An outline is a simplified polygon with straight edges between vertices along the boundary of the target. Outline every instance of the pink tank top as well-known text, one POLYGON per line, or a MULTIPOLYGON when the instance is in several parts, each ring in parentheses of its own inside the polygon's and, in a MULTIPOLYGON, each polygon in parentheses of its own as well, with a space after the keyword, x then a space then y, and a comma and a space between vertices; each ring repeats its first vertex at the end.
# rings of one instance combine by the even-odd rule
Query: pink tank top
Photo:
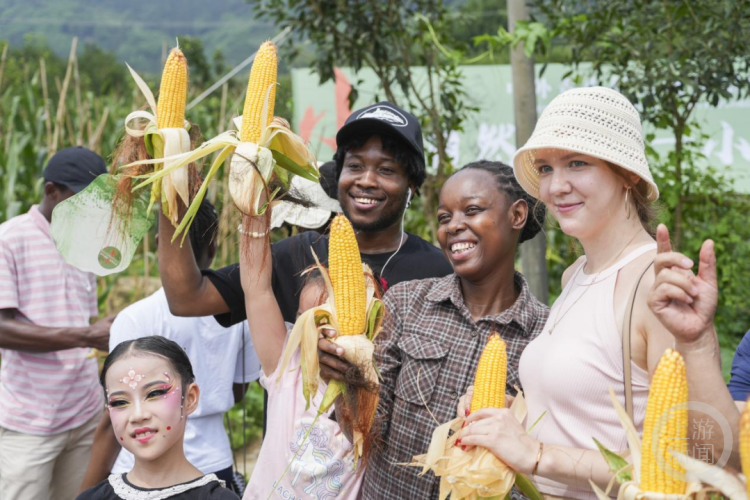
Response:
MULTIPOLYGON (((627 448, 626 437, 611 402, 608 389, 612 388, 621 404, 625 402, 623 382, 624 378, 620 328, 614 314, 614 292, 619 270, 645 253, 656 249, 655 243, 636 248, 610 267, 597 275, 586 275, 583 271, 586 260, 576 270, 552 308, 543 332, 526 347, 520 359, 519 374, 528 408, 526 427, 530 426, 546 411, 530 435, 544 443, 584 449, 596 449, 594 437, 610 450, 621 451, 627 448)), ((649 377, 647 371, 631 363, 634 415, 636 428, 641 433, 648 395, 649 377)), ((596 496, 590 488, 576 488, 539 476, 533 478, 543 494, 580 499, 595 500, 596 496)))

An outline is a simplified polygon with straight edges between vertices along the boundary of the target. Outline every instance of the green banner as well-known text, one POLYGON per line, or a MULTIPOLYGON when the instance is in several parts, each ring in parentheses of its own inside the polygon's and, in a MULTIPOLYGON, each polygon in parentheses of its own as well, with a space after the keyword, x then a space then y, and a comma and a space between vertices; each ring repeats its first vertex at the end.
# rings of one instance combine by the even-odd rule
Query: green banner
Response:
MULTIPOLYGON (((469 117, 462 132, 453 132, 449 138, 448 151, 457 167, 480 158, 509 162, 515 149, 515 130, 513 112, 511 67, 507 65, 463 66, 462 71, 469 104, 480 109, 469 117)), ((372 70, 364 69, 356 74, 349 68, 335 69, 337 81, 319 85, 317 76, 310 69, 295 69, 292 73, 295 128, 304 138, 310 141, 320 161, 330 160, 335 150, 335 133, 349 115, 348 96, 351 82, 355 82, 360 93, 354 109, 386 99, 372 70)), ((750 194, 750 122, 747 118, 750 100, 734 100, 721 103, 716 108, 700 103, 693 115, 709 138, 702 149, 710 164, 717 167, 727 166, 738 190, 750 194)), ((557 94, 575 86, 571 78, 562 78, 570 67, 560 64, 550 64, 542 76, 537 78, 536 89, 539 114, 557 94)), ((667 152, 675 142, 668 131, 659 130, 652 144, 659 152, 667 152)), ((418 86, 426 82, 425 71, 421 68, 413 69, 418 86)), ((580 85, 595 85, 595 80, 591 78, 580 85)), ((434 150, 432 145, 426 144, 426 148, 434 150)))

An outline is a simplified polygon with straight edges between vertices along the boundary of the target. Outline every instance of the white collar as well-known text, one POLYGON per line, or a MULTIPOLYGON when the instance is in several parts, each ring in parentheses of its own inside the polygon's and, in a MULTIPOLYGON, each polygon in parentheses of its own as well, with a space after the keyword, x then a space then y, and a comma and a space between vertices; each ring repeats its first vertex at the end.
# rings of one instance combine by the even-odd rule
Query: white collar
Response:
POLYGON ((217 481, 224 487, 224 482, 219 480, 215 474, 207 474, 195 480, 162 489, 137 489, 125 482, 124 474, 111 474, 108 479, 116 495, 125 500, 160 500, 168 498, 192 489, 201 487, 213 481, 217 481))

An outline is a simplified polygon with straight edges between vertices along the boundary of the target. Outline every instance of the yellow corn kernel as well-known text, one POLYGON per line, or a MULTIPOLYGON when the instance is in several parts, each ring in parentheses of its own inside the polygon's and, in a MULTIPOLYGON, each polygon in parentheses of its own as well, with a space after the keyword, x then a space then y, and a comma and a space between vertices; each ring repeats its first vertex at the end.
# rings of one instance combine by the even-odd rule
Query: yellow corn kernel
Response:
POLYGON ((658 364, 650 387, 642 440, 641 475, 641 490, 651 492, 670 494, 684 494, 686 487, 686 483, 671 476, 684 471, 671 456, 670 450, 686 453, 687 449, 688 389, 685 364, 681 354, 669 348, 662 356, 658 364), (652 446, 653 439, 658 439, 658 449, 652 446), (673 407, 683 402, 679 409, 673 407), (656 452, 660 458, 657 461, 656 452), (658 432, 658 438, 654 437, 658 432))
POLYGON ((504 408, 507 373, 507 353, 506 344, 498 334, 494 333, 489 338, 480 358, 477 368, 474 381, 474 391, 471 404, 471 412, 486 408, 504 408))
POLYGON ((273 118, 277 77, 277 48, 272 42, 268 41, 262 44, 257 53, 251 69, 243 111, 242 125, 240 133, 240 141, 245 142, 258 143, 262 132, 261 128, 263 121, 262 112, 267 92, 269 96, 267 114, 265 118, 265 123, 270 124, 273 118))
POLYGON ((188 66, 187 61, 180 48, 173 48, 165 64, 160 85, 157 107, 157 125, 158 129, 167 128, 184 128, 184 123, 188 81, 188 66))
MULTIPOLYGON (((742 412, 740 421, 739 440, 741 464, 742 471, 746 477, 750 474, 750 405, 746 404, 746 405, 742 412)), ((747 481, 746 487, 749 495, 750 495, 750 481, 747 481)))
POLYGON ((366 285, 360 253, 354 231, 348 219, 342 215, 338 215, 332 222, 330 232, 328 261, 329 265, 329 273, 333 291, 336 316, 339 327, 338 335, 355 335, 364 333, 366 318, 366 285))

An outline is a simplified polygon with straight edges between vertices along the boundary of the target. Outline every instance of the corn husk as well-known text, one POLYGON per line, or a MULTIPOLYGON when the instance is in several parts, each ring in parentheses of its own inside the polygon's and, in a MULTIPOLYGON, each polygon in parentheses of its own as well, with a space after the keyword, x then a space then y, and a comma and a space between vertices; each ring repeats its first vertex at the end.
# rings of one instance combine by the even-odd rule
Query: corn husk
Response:
POLYGON ((240 143, 235 150, 231 160, 228 184, 228 189, 234 203, 243 214, 255 213, 260 215, 264 212, 263 207, 259 206, 260 196, 263 191, 270 182, 274 171, 275 163, 272 153, 269 149, 250 143, 240 143))
MULTIPOLYGON (((140 110, 130 113, 125 120, 125 129, 127 134, 133 137, 142 137, 152 158, 153 162, 137 162, 137 164, 147 163, 153 165, 153 172, 145 175, 152 175, 168 168, 167 174, 152 186, 149 210, 156 201, 162 201, 162 209, 174 226, 178 227, 178 198, 186 205, 190 204, 190 190, 188 168, 188 164, 174 165, 174 160, 164 159, 177 157, 190 151, 189 124, 186 120, 183 128, 157 128, 156 102, 150 89, 137 72, 128 65, 129 70, 138 87, 146 99, 151 111, 140 110), (145 128, 134 127, 130 125, 136 120, 146 120, 145 128)), ((130 164, 121 168, 125 170, 136 164, 130 164)))
MULTIPOLYGON (((533 499, 541 500, 541 496, 526 477, 514 471, 485 448, 475 447, 468 451, 464 451, 455 444, 466 417, 459 417, 437 427, 433 432, 432 438, 426 454, 415 456, 409 466, 422 467, 422 474, 432 471, 440 480, 440 500, 450 496, 452 500, 474 500, 482 498, 494 498, 503 499, 510 491, 514 484, 519 483, 526 495, 533 499)), ((510 408, 519 423, 525 419, 527 411, 523 395, 519 392, 510 408)))
MULTIPOLYGON (((241 128, 242 116, 233 119, 238 131, 228 131, 206 141, 192 152, 177 153, 165 156, 163 169, 155 168, 153 172, 134 177, 142 180, 133 190, 156 185, 166 177, 189 164, 219 151, 199 190, 194 197, 183 220, 179 222, 172 241, 181 234, 183 242, 208 186, 221 166, 231 156, 229 179, 230 194, 237 208, 245 215, 251 216, 262 215, 269 206, 273 206, 281 192, 288 188, 292 175, 298 175, 317 183, 320 176, 314 155, 301 137, 291 131, 288 122, 277 117, 267 124, 267 113, 272 87, 266 90, 261 122, 261 137, 258 144, 240 141, 238 132, 241 128), (259 200, 262 189, 268 189, 267 202, 261 205, 259 200), (270 151, 271 159, 265 151, 270 151)), ((158 164, 163 160, 144 160, 127 164, 124 169, 146 164, 158 164)))

